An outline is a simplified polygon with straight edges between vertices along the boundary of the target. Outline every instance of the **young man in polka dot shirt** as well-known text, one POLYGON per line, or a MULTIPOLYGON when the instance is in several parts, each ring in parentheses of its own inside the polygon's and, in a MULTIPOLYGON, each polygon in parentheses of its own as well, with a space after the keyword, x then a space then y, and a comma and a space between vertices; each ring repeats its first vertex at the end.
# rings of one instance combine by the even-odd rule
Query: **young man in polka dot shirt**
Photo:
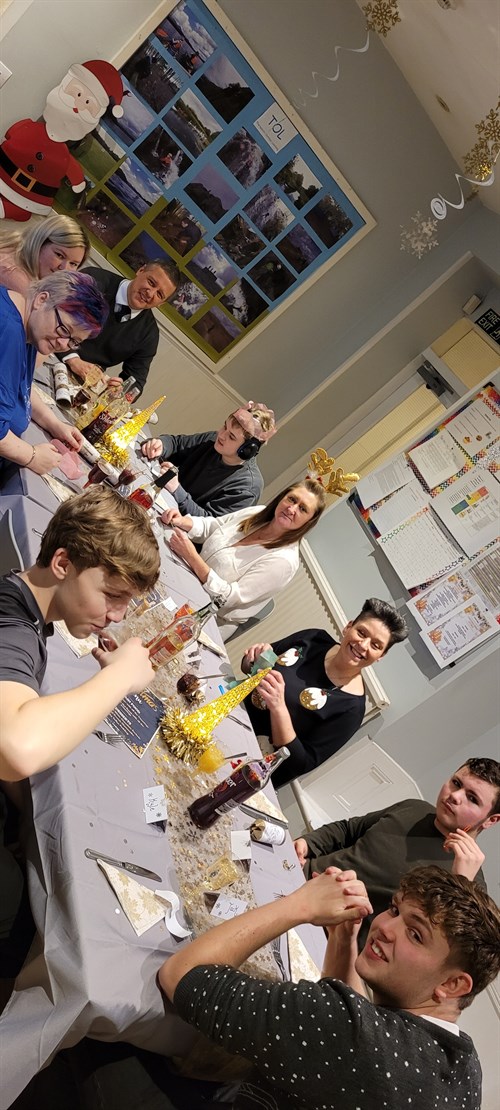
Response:
POLYGON ((251 1062, 255 1069, 229 1104, 236 1110, 299 1110, 402 1110, 481 1110, 481 1069, 472 1041, 456 1025, 461 1010, 494 979, 500 968, 500 911, 486 893, 471 881, 433 866, 407 873, 390 906, 373 921, 364 951, 358 955, 356 933, 372 907, 355 873, 330 869, 289 895, 215 927, 167 960, 159 974, 160 985, 183 1017, 219 1045, 251 1062), (236 970, 255 951, 287 930, 308 922, 328 929, 329 938, 320 982, 274 983, 255 980, 236 970), (373 1003, 364 996, 365 983, 373 990, 373 1003))

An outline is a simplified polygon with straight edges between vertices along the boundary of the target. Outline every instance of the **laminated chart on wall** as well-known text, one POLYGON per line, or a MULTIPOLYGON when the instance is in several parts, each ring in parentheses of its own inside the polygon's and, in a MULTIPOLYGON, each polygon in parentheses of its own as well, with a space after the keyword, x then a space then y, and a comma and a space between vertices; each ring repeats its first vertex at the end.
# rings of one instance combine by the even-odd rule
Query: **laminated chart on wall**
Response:
POLYGON ((420 636, 438 664, 440 668, 444 668, 462 657, 474 648, 498 633, 498 624, 493 616, 478 596, 474 596, 457 608, 444 619, 435 624, 431 629, 421 631, 420 636))
POLYGON ((429 507, 425 507, 392 530, 380 537, 377 542, 393 567, 396 573, 408 590, 414 589, 442 576, 465 561, 465 557, 459 547, 444 533, 429 507))
POLYGON ((456 541, 468 556, 472 556, 499 538, 500 528, 500 483, 484 467, 475 467, 432 500, 432 507, 456 541))
POLYGON ((441 578, 430 587, 407 602, 407 607, 423 630, 431 629, 437 624, 475 596, 496 620, 500 623, 500 542, 483 554, 466 562, 460 567, 441 578))

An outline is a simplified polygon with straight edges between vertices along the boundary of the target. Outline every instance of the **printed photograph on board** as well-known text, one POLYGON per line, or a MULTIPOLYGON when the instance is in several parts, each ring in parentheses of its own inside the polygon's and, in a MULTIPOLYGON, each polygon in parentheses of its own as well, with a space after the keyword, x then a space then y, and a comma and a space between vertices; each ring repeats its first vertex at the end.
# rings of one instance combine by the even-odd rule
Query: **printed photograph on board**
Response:
POLYGON ((175 311, 179 313, 183 318, 188 319, 192 316, 207 302, 208 298, 198 286, 184 277, 172 298, 168 302, 175 311))
POLYGON ((162 45, 177 62, 191 75, 210 57, 216 47, 216 44, 194 9, 183 0, 156 29, 155 33, 162 45))
POLYGON ((217 223, 238 200, 238 195, 231 187, 223 176, 211 165, 207 164, 193 179, 190 183, 185 186, 185 192, 213 223, 217 223))
POLYGON ((217 245, 211 243, 200 250, 187 264, 187 268, 200 283, 214 296, 221 292, 229 283, 237 277, 237 272, 217 245))
POLYGON ((243 268, 256 258, 267 245, 248 224, 239 213, 223 228, 214 236, 215 240, 238 266, 243 268))
POLYGON ((131 211, 139 218, 163 195, 160 187, 147 171, 131 158, 127 158, 106 182, 106 187, 131 211))
POLYGON ((245 128, 241 128, 217 154, 220 159, 243 186, 248 187, 254 184, 271 165, 271 161, 256 141, 245 128))
POLYGON ((207 343, 212 347, 215 352, 220 353, 226 349, 232 341, 242 334, 241 330, 218 306, 214 306, 209 310, 193 326, 193 330, 207 343))
POLYGON ((225 55, 219 55, 216 59, 197 80, 196 85, 226 123, 231 122, 255 96, 253 92, 225 55))
POLYGON ((191 165, 191 159, 186 155, 163 127, 159 126, 151 132, 140 146, 136 148, 136 155, 161 183, 166 188, 172 186, 178 179, 191 165))
POLYGON ((313 173, 300 155, 296 155, 275 177, 275 181, 279 184, 296 208, 300 209, 306 204, 313 199, 321 187, 321 183, 313 173))
POLYGON ((279 242, 279 250, 298 273, 301 273, 316 260, 321 253, 321 249, 304 228, 299 224, 290 230, 279 242))
POLYGON ((273 301, 280 297, 295 282, 296 278, 287 267, 273 252, 269 252, 250 269, 249 275, 254 282, 269 299, 273 301))
POLYGON ((161 112, 169 101, 180 91, 183 83, 176 72, 148 40, 132 56, 125 64, 121 70, 129 83, 150 106, 157 113, 161 112))
POLYGON ((353 226, 351 220, 332 196, 326 196, 306 214, 305 219, 313 229, 326 247, 331 247, 344 237, 353 226))
POLYGON ((225 294, 221 298, 221 302, 243 327, 247 327, 257 319, 268 306, 264 300, 247 280, 243 278, 239 281, 225 294))
POLYGON ((133 220, 120 209, 105 192, 101 190, 90 199, 85 202, 85 206, 78 211, 78 219, 88 230, 109 247, 114 248, 134 227, 133 220))
POLYGON ((147 232, 143 231, 130 242, 121 253, 121 257, 130 267, 134 272, 147 263, 156 259, 169 258, 168 252, 164 251, 161 247, 147 232))
POLYGON ((112 136, 108 134, 102 126, 98 125, 83 141, 75 151, 75 156, 93 180, 98 181, 105 177, 116 165, 116 163, 126 156, 126 151, 112 136))
POLYGON ((243 210, 269 240, 275 239, 294 220, 294 215, 271 186, 266 185, 243 210))
POLYGON ((123 114, 120 118, 113 115, 110 105, 103 117, 107 127, 123 142, 128 146, 142 135, 152 125, 154 117, 143 102, 129 89, 124 85, 124 95, 122 101, 123 114))
POLYGON ((222 126, 218 124, 199 99, 192 91, 187 89, 163 118, 166 125, 195 158, 221 133, 222 126))
POLYGON ((184 256, 200 241, 206 229, 182 204, 178 199, 174 199, 160 211, 156 218, 152 220, 151 225, 179 255, 184 256))

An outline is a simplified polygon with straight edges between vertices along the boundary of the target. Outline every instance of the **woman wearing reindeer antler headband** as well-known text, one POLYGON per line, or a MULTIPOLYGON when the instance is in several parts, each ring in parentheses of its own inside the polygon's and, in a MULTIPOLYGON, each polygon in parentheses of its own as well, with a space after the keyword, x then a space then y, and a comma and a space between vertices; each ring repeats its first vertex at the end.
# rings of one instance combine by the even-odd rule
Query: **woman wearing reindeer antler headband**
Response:
POLYGON ((209 594, 220 602, 217 619, 225 641, 238 626, 257 614, 265 604, 290 582, 299 567, 299 541, 315 524, 323 512, 326 501, 324 489, 319 482, 308 478, 285 489, 266 506, 260 506, 217 517, 199 517, 183 516, 175 510, 169 510, 168 521, 175 528, 169 544, 173 552, 184 560, 197 576, 209 594), (199 554, 192 540, 203 545, 199 554))

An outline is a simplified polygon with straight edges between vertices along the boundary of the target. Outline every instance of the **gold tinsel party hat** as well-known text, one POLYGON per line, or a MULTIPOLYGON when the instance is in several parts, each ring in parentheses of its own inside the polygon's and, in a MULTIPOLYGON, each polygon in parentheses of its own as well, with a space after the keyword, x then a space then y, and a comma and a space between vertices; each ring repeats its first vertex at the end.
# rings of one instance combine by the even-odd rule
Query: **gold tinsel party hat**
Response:
POLYGON ((221 721, 256 688, 259 683, 269 672, 272 668, 268 667, 242 681, 209 703, 188 714, 182 709, 175 707, 168 707, 160 726, 161 734, 171 752, 186 763, 195 765, 212 740, 212 732, 221 721))
POLYGON ((128 460, 128 454, 127 447, 165 399, 166 395, 163 395, 151 405, 136 414, 116 429, 111 429, 104 434, 99 444, 100 453, 105 460, 116 466, 124 466, 128 460))
POLYGON ((339 497, 349 492, 349 484, 359 482, 359 475, 355 473, 345 474, 342 467, 335 468, 335 458, 328 456, 324 448, 319 448, 313 451, 309 459, 307 477, 318 481, 323 487, 326 493, 339 497))

